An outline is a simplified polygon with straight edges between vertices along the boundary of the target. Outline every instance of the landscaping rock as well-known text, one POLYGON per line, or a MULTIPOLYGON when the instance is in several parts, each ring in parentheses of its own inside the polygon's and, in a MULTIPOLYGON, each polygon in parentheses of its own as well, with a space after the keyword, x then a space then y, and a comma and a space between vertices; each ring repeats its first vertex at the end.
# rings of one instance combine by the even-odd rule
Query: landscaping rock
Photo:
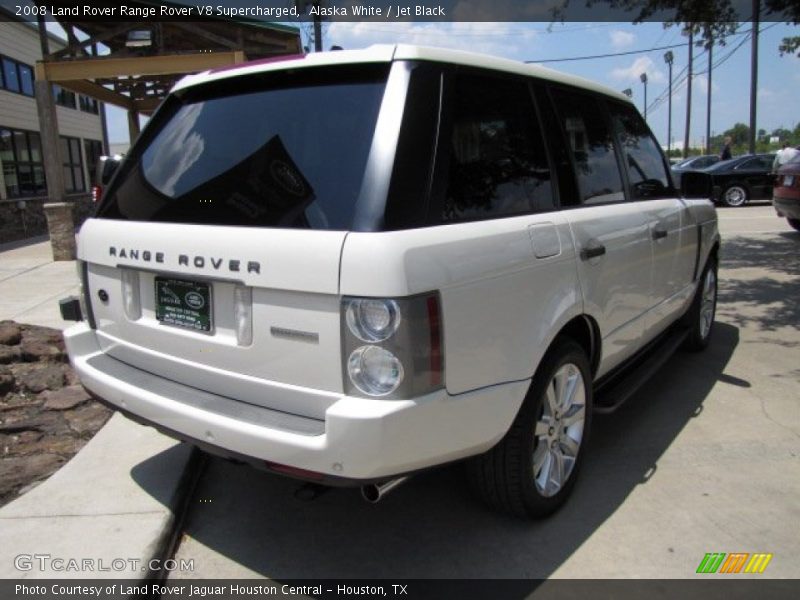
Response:
POLYGON ((41 454, 32 456, 18 457, 10 457, 0 460, 0 503, 7 501, 18 488, 47 477, 57 470, 67 459, 54 454, 41 454))
POLYGON ((66 357, 65 352, 55 344, 35 339, 24 339, 19 347, 22 359, 28 362, 47 361, 65 361, 66 357))
POLYGON ((107 421, 110 416, 111 412, 108 408, 98 403, 93 403, 75 409, 64 414, 72 431, 81 436, 95 432, 107 421))
POLYGON ((46 390, 57 390, 63 388, 66 382, 65 369, 65 365, 49 363, 30 363, 32 364, 15 365, 12 369, 15 376, 18 389, 32 393, 37 394, 46 390))
POLYGON ((10 346, 19 344, 22 337, 22 332, 19 326, 12 323, 5 322, 0 325, 0 345, 5 345, 10 346))
POLYGON ((15 378, 13 373, 9 367, 0 366, 0 397, 1 397, 14 390, 15 384, 15 378))
POLYGON ((53 329, 17 324, 11 321, 0 321, 0 507, 35 486, 73 456, 110 418, 112 411, 94 400, 83 390, 75 373, 68 363, 61 332, 53 329))
POLYGON ((21 361, 22 357, 20 348, 16 346, 10 346, 0 345, 0 365, 21 361))
POLYGON ((42 395, 45 400, 43 407, 46 410, 54 410, 61 411, 71 409, 92 399, 81 385, 72 385, 56 391, 45 391, 42 395))

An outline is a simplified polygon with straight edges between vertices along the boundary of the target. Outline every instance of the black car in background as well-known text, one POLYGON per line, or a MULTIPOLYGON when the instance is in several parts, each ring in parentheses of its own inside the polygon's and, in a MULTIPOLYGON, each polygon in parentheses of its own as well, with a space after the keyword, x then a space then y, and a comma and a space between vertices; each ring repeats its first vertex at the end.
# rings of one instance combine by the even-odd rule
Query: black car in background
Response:
POLYGON ((682 160, 672 165, 671 169, 674 182, 676 188, 680 188, 681 176, 683 172, 690 171, 695 171, 709 167, 720 161, 719 155, 701 155, 690 157, 682 160))
POLYGON ((719 162, 701 171, 711 176, 712 198, 716 203, 731 207, 739 207, 751 200, 772 200, 772 194, 774 177, 772 173, 772 166, 775 158, 775 154, 757 154, 755 155, 746 155, 719 162))

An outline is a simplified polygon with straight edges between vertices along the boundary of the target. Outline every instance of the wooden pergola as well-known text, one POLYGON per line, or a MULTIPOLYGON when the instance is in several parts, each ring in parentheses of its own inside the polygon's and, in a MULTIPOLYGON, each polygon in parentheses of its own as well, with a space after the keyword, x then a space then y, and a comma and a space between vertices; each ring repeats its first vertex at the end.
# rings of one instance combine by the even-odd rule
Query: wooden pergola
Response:
MULTIPOLYGON (((208 18, 198 22, 121 22, 85 21, 59 17, 58 22, 67 33, 67 46, 50 54, 45 35, 43 39, 43 60, 36 64, 36 80, 56 83, 64 88, 128 110, 132 121, 138 113, 149 114, 155 109, 175 82, 186 74, 274 56, 302 53, 302 47, 298 28, 272 23, 208 18), (144 33, 149 40, 147 45, 131 45, 131 32, 144 33), (111 52, 100 54, 101 45, 111 52)), ((168 3, 143 0, 126 1, 126 5, 159 6, 168 3)))
MULTIPOLYGON (((139 114, 152 114, 177 80, 187 74, 233 65, 247 61, 303 52, 299 30, 295 27, 252 20, 234 20, 208 17, 196 22, 170 21, 154 21, 116 22, 73 20, 69 17, 58 17, 58 23, 67 33, 67 46, 51 53, 44 20, 39 19, 39 33, 43 59, 37 62, 35 69, 35 92, 39 117, 43 159, 50 203, 61 203, 65 197, 62 161, 59 156, 58 129, 52 86, 56 84, 66 89, 127 110, 131 143, 139 135, 139 114)), ((171 3, 143 0, 126 0, 128 6, 157 7, 171 3)), ((36 4, 51 5, 49 1, 35 0, 36 4)))

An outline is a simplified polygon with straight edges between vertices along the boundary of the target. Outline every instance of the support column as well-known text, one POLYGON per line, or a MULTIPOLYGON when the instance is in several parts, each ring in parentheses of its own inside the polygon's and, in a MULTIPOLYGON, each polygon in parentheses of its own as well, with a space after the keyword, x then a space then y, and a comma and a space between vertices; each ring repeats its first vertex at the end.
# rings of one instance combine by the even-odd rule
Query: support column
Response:
POLYGON ((128 110, 128 122, 130 145, 132 146, 135 141, 138 137, 140 133, 139 116, 137 111, 133 110, 128 110))
POLYGON ((64 202, 56 203, 50 202, 43 206, 47 221, 54 261, 67 261, 76 259, 76 244, 74 220, 74 202, 64 202))
POLYGON ((59 150, 59 141, 57 119, 51 83, 47 81, 37 80, 35 84, 35 93, 39 120, 42 155, 46 181, 48 199, 44 207, 47 216, 48 226, 54 260, 73 260, 75 256, 74 225, 72 221, 72 207, 67 212, 62 207, 56 232, 52 227, 55 222, 50 219, 48 208, 52 206, 65 206, 65 186, 62 161, 59 150), (71 241, 63 235, 63 231, 68 228, 72 232, 71 241), (64 221, 68 216, 70 220, 69 225, 64 221))
MULTIPOLYGON (((60 146, 59 141, 57 117, 51 82, 43 78, 37 78, 34 83, 43 163, 47 187, 48 200, 44 207, 47 220, 54 260, 73 260, 77 254, 74 236, 74 226, 71 204, 67 207, 65 201, 65 184, 63 170, 63 163, 59 150, 60 146)), ((43 19, 39 19, 39 34, 42 47, 43 58, 46 58, 49 50, 47 44, 47 34, 43 19)))

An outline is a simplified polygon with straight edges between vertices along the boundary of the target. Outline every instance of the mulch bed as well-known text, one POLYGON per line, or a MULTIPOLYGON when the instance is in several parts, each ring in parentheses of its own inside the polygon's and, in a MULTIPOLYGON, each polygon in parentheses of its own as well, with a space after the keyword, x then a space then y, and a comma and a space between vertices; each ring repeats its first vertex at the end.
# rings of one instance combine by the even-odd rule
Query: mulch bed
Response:
POLYGON ((6 504, 44 480, 57 470, 84 446, 111 416, 112 411, 92 399, 83 389, 68 362, 61 332, 55 329, 19 324, 9 321, 0 321, 0 506, 6 504))

